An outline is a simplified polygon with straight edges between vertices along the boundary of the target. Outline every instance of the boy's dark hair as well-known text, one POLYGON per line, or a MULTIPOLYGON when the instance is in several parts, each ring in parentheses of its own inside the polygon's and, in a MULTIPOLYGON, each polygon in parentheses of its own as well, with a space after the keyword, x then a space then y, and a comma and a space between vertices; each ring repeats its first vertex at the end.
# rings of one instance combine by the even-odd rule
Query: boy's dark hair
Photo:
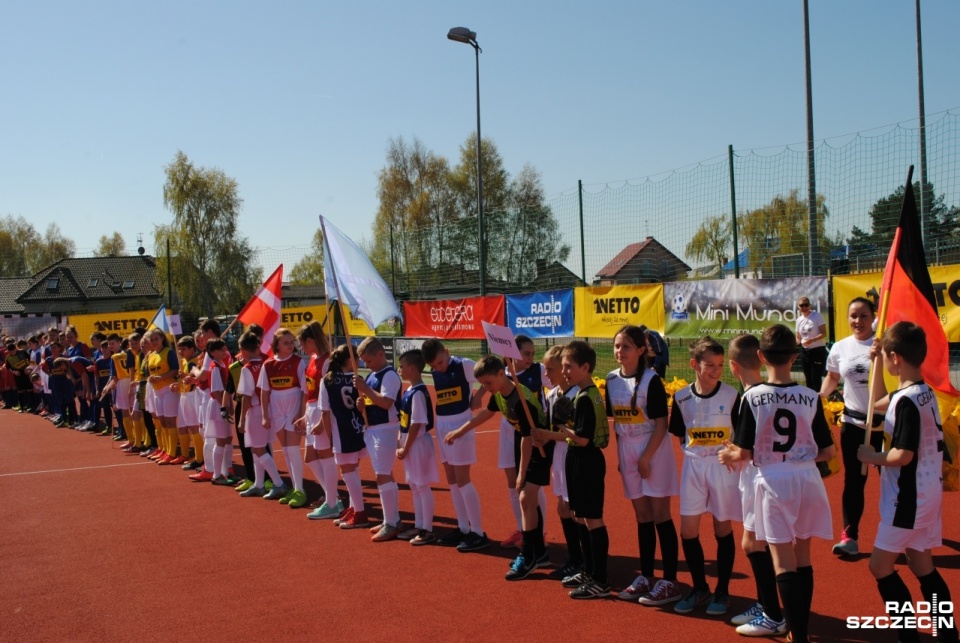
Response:
POLYGON ((426 363, 430 363, 436 360, 438 356, 444 349, 444 345, 439 340, 430 338, 424 341, 421 349, 423 357, 426 363))
POLYGON ((193 338, 188 335, 181 337, 177 342, 177 347, 193 348, 191 349, 196 350, 196 344, 193 338))
POLYGON ((774 366, 782 366, 788 364, 797 354, 797 345, 796 334, 783 324, 776 324, 764 329, 760 339, 760 350, 767 362, 774 366))
POLYGON ((424 369, 426 364, 421 350, 417 349, 412 349, 401 354, 399 360, 401 364, 410 364, 416 368, 421 373, 424 369))
POLYGON ((119 334, 115 333, 112 333, 106 337, 107 342, 108 341, 115 341, 120 342, 123 340, 122 339, 119 334))
POLYGON ((226 342, 218 337, 214 339, 209 340, 206 345, 206 353, 211 354, 215 351, 222 349, 226 347, 226 342))
POLYGON ((240 338, 238 344, 240 349, 254 353, 258 352, 262 342, 262 338, 252 331, 247 330, 240 338))
POLYGON ((855 304, 861 304, 867 306, 871 313, 875 315, 876 313, 876 305, 874 301, 870 299, 863 297, 856 297, 849 302, 848 309, 855 304))
POLYGON ((221 335, 221 331, 219 323, 214 319, 210 318, 203 322, 200 327, 201 332, 211 332, 219 337, 221 335))
POLYGON ((708 352, 720 356, 724 356, 724 347, 717 341, 708 335, 695 340, 690 346, 689 350, 691 358, 699 362, 708 352))
POLYGON ((528 336, 523 334, 519 334, 515 336, 515 343, 518 348, 528 344, 533 345, 534 341, 528 336))
POLYGON ((759 339, 754 335, 748 333, 744 333, 737 336, 732 339, 729 346, 729 359, 736 362, 743 367, 749 370, 758 370, 762 367, 758 354, 760 343, 759 339))
POLYGON ((885 330, 881 339, 882 350, 887 353, 895 353, 910 365, 916 368, 921 366, 926 357, 927 347, 925 332, 923 328, 911 322, 901 321, 892 325, 885 330))
POLYGON ((367 337, 362 340, 357 349, 357 354, 362 355, 368 353, 375 353, 384 350, 383 344, 375 337, 367 337))
POLYGON ((596 353, 592 346, 585 341, 575 340, 566 345, 561 354, 568 357, 575 363, 581 366, 585 364, 589 365, 589 372, 592 373, 596 366, 596 353))
POLYGON ((478 360, 475 366, 474 375, 478 378, 484 376, 496 375, 499 372, 505 369, 504 363, 496 355, 487 355, 478 360))
POLYGON ((265 333, 264 329, 260 324, 253 323, 246 326, 246 332, 252 333, 259 337, 262 340, 265 333))

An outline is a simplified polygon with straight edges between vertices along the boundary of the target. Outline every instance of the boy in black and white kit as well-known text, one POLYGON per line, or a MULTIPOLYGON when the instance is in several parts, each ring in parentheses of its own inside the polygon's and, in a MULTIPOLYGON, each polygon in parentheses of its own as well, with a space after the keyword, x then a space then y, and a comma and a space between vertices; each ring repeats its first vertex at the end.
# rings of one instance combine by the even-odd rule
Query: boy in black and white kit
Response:
MULTIPOLYGON (((890 374, 898 377, 898 389, 876 406, 887 407, 884 430, 892 439, 889 451, 877 452, 872 445, 861 445, 857 457, 863 463, 881 466, 880 524, 869 565, 884 603, 912 604, 911 593, 893 566, 900 554, 905 554, 909 568, 919 581, 924 599, 929 602, 951 602, 950 590, 932 562, 932 548, 942 545, 942 469, 944 442, 942 426, 935 392, 923 381, 920 369, 927 352, 925 333, 921 327, 909 322, 898 322, 886 330, 879 342, 885 367, 890 374)), ((958 641, 956 626, 937 629, 938 641, 958 641)), ((920 641, 915 628, 898 630, 900 641, 920 641)))
POLYGON ((797 340, 789 328, 779 324, 765 329, 760 340, 760 359, 767 367, 768 381, 746 390, 733 444, 743 451, 740 459, 752 459, 758 470, 754 480, 756 537, 767 542, 770 547, 787 625, 796 643, 807 642, 807 629, 813 596, 813 571, 810 555, 810 538, 833 539, 831 511, 824 486, 815 462, 830 459, 835 450, 819 394, 792 381, 790 368, 797 357, 797 340))

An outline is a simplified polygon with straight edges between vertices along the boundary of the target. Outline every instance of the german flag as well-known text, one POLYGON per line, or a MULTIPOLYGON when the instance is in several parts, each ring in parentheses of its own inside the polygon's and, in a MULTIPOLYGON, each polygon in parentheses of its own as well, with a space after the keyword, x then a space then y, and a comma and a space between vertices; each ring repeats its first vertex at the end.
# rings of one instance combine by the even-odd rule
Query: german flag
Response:
POLYGON ((885 328, 899 321, 910 321, 922 327, 926 333, 927 345, 927 355, 921 369, 924 381, 939 394, 943 411, 944 397, 951 398, 954 405, 960 395, 949 380, 949 356, 948 343, 940 318, 933 289, 926 262, 920 223, 912 181, 913 169, 912 164, 908 172, 906 187, 898 224, 885 268, 881 291, 881 307, 877 334, 881 335, 885 328))

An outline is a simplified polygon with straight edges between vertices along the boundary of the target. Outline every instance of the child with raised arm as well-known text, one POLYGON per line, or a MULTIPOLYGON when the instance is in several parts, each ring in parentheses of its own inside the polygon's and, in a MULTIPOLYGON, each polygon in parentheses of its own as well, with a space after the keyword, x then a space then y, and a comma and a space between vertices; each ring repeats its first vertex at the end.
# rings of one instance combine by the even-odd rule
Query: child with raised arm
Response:
POLYGON ((415 517, 413 529, 398 533, 398 538, 408 540, 415 546, 422 546, 433 542, 437 539, 433 532, 434 499, 430 485, 439 481, 433 438, 430 432, 434 425, 434 414, 429 394, 421 376, 425 365, 421 351, 414 349, 401 354, 399 362, 401 377, 411 384, 401 398, 400 419, 401 445, 397 450, 397 458, 404 464, 406 480, 412 491, 415 517))
MULTIPOLYGON (((747 610, 731 619, 731 624, 736 625, 738 634, 748 636, 776 636, 786 633, 786 625, 781 612, 776 583, 776 574, 769 548, 765 542, 756 538, 754 507, 754 479, 758 470, 751 460, 739 460, 742 452, 728 440, 718 454, 718 461, 732 470, 739 470, 739 488, 744 529, 741 544, 753 571, 757 593, 757 601, 747 610)), ((744 391, 763 382, 759 352, 759 338, 750 334, 740 334, 731 341, 729 347, 729 360, 731 373, 740 381, 744 391)))
POLYGON ((733 444, 742 450, 741 459, 752 459, 758 470, 754 480, 755 500, 755 524, 757 537, 769 543, 787 627, 796 643, 806 643, 814 587, 810 548, 810 538, 832 539, 831 510, 816 461, 831 459, 835 449, 818 393, 791 380, 791 368, 798 355, 796 336, 786 325, 778 324, 764 330, 760 340, 760 360, 767 367, 768 381, 746 390, 733 444))
POLYGON ((688 613, 705 604, 707 615, 724 615, 729 606, 729 583, 735 560, 736 545, 732 531, 732 521, 742 522, 738 473, 728 470, 718 459, 718 453, 731 438, 736 423, 740 400, 738 391, 721 381, 724 362, 724 349, 719 342, 708 336, 695 341, 690 347, 690 364, 695 373, 695 382, 675 392, 669 431, 681 440, 684 457, 681 472, 680 508, 682 548, 692 579, 692 590, 673 607, 677 613, 688 613), (706 577, 704 553, 699 537, 700 522, 704 514, 711 515, 717 546, 717 581, 714 593, 710 592, 706 577))
MULTIPOLYGON (((900 554, 905 554, 908 567, 917 578, 925 601, 934 604, 951 602, 950 590, 934 565, 931 549, 942 545, 942 507, 943 493, 941 476, 944 448, 944 436, 935 393, 922 379, 921 366, 927 354, 926 336, 922 328, 910 322, 898 322, 887 328, 879 342, 885 369, 898 379, 898 388, 877 405, 886 409, 884 432, 891 437, 890 449, 878 453, 872 445, 861 445, 857 455, 861 463, 881 466, 880 521, 869 566, 884 604, 912 605, 911 593, 894 567, 900 554)), ((937 641, 958 641, 958 632, 956 626, 937 622, 937 641)), ((899 630, 899 641, 919 641, 917 629, 899 630)))

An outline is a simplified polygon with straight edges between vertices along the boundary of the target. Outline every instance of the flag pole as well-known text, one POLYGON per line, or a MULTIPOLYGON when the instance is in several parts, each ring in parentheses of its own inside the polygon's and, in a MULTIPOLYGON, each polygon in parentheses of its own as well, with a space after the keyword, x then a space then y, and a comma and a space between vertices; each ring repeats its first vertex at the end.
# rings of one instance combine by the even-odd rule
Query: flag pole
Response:
MULTIPOLYGON (((877 400, 877 393, 875 389, 877 378, 883 378, 883 367, 882 356, 878 354, 873 358, 868 379, 869 394, 866 421, 864 445, 869 445, 873 431, 874 407, 877 400)), ((886 329, 886 323, 889 305, 890 291, 890 283, 883 283, 879 314, 874 341, 881 336, 886 329)), ((900 241, 900 231, 898 222, 898 228, 895 234, 890 256, 895 256, 898 250, 900 241)), ((908 190, 912 185, 912 177, 915 166, 909 165, 906 186, 908 190)), ((861 475, 866 476, 868 472, 868 466, 865 462, 861 468, 861 475)), ((884 281, 892 279, 892 275, 884 274, 884 281)), ((905 188, 904 199, 907 193, 905 188)))

